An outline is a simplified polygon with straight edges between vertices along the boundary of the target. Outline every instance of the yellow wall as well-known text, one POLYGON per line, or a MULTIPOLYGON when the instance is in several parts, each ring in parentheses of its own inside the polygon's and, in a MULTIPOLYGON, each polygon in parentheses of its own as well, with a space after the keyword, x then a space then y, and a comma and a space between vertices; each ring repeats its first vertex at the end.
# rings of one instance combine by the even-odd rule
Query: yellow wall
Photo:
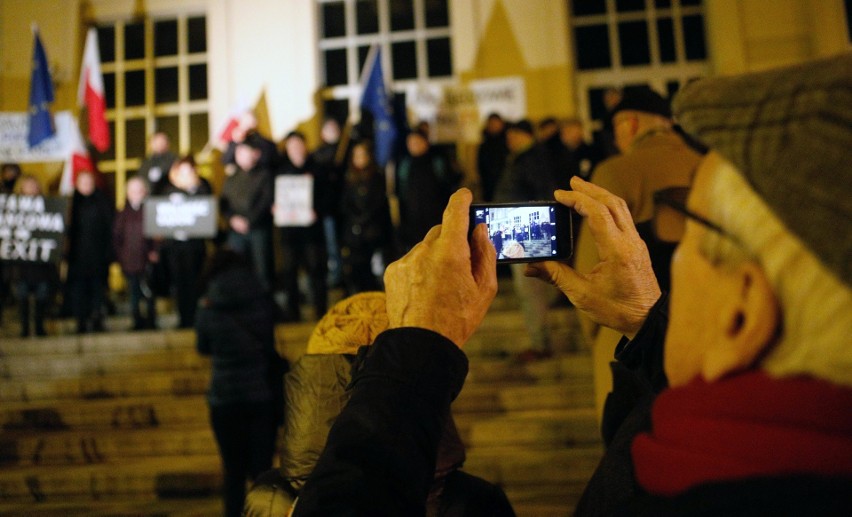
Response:
MULTIPOLYGON (((126 19, 140 12, 155 16, 190 10, 208 14, 208 32, 210 128, 212 132, 239 98, 264 94, 270 135, 277 138, 315 116, 314 94, 318 84, 315 8, 313 0, 0 0, 0 110, 22 111, 26 108, 32 47, 31 22, 38 22, 57 84, 56 109, 75 109, 76 83, 86 21, 126 19)), ((534 119, 549 115, 570 115, 576 112, 576 97, 573 84, 573 62, 566 1, 562 0, 450 0, 455 75, 461 80, 517 75, 526 78, 529 116, 534 119)), ((714 72, 728 74, 782 65, 849 49, 843 0, 705 0, 709 54, 714 72)))
POLYGON ((708 45, 714 72, 718 74, 734 74, 786 65, 817 57, 830 55, 850 49, 845 19, 845 12, 842 0, 720 0, 705 0, 708 45))

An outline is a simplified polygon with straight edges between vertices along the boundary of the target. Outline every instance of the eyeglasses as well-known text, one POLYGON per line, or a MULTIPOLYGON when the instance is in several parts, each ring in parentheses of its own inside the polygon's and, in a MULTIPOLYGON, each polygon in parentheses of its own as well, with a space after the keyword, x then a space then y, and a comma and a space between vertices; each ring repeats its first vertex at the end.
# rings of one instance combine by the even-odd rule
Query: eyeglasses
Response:
POLYGON ((690 187, 674 187, 655 192, 653 196, 655 207, 653 222, 654 234, 658 240, 671 243, 679 242, 685 232, 686 220, 690 219, 721 235, 727 237, 739 245, 740 240, 715 223, 693 212, 686 207, 686 200, 690 191, 690 187))

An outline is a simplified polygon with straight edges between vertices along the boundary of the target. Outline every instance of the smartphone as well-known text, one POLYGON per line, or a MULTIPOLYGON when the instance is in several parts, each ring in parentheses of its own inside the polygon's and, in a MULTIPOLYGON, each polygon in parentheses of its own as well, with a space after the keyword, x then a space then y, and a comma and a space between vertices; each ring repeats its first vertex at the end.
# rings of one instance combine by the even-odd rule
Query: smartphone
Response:
POLYGON ((490 240, 497 252, 498 264, 554 260, 563 261, 569 259, 573 253, 573 239, 572 220, 569 208, 555 201, 527 201, 529 202, 507 203, 473 204, 470 208, 470 232, 480 223, 486 224, 490 240))

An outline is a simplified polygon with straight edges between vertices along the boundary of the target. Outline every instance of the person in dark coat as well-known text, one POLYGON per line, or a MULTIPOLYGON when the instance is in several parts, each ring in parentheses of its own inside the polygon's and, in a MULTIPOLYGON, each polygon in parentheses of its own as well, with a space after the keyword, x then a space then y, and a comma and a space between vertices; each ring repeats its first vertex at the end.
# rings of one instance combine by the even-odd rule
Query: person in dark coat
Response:
POLYGON ((212 356, 212 372, 207 397, 211 423, 222 461, 224 472, 224 516, 231 517, 241 516, 247 483, 272 466, 276 434, 283 413, 283 376, 287 366, 275 349, 274 326, 274 303, 243 256, 229 250, 222 250, 212 257, 203 274, 202 283, 204 290, 196 320, 197 348, 200 354, 212 356))
MULTIPOLYGON (((177 303, 179 318, 178 328, 193 328, 200 291, 198 285, 199 275, 207 255, 207 244, 205 239, 176 235, 175 237, 164 242, 173 292, 177 303)), ((174 163, 169 173, 170 184, 163 195, 204 196, 212 195, 212 188, 207 180, 199 176, 193 159, 191 155, 179 159, 174 163)))
POLYGON ((401 160, 397 170, 397 182, 396 187, 400 208, 400 220, 399 237, 404 250, 408 250, 421 240, 432 227, 440 223, 442 213, 447 201, 460 182, 461 176, 441 153, 432 151, 427 135, 421 132, 413 131, 407 137, 406 143, 409 154, 401 160))
POLYGON ((323 204, 326 208, 323 223, 328 261, 328 287, 339 286, 343 278, 343 261, 338 240, 340 233, 340 203, 345 181, 347 149, 341 139, 341 130, 338 121, 333 118, 326 118, 323 122, 320 133, 321 143, 311 154, 309 159, 315 166, 316 174, 323 179, 325 186, 324 198, 323 204))
POLYGON ((304 269, 308 275, 310 292, 315 311, 315 318, 319 319, 326 312, 328 300, 326 277, 328 271, 325 232, 323 220, 330 210, 331 201, 328 178, 324 176, 308 154, 304 135, 295 131, 288 134, 284 141, 285 149, 284 163, 278 175, 309 175, 312 180, 311 206, 314 220, 301 226, 284 226, 280 228, 280 239, 282 255, 282 265, 280 277, 287 297, 285 316, 289 321, 301 321, 301 312, 299 300, 298 276, 300 268, 304 269))
POLYGON ((391 240, 392 228, 384 178, 380 173, 374 161, 369 142, 359 142, 353 146, 351 164, 346 176, 346 181, 341 202, 341 227, 344 262, 344 276, 346 289, 350 294, 380 289, 380 282, 372 270, 371 263, 374 254, 382 250, 391 240))
POLYGON ((73 195, 70 222, 68 233, 68 258, 67 290, 70 294, 73 314, 77 321, 77 332, 103 331, 104 304, 107 278, 109 265, 112 261, 112 224, 113 212, 110 202, 101 190, 97 189, 94 173, 87 171, 79 171, 75 181, 75 191, 73 195))
MULTIPOLYGON (((33 333, 37 336, 45 336, 46 332, 44 324, 49 305, 58 284, 59 277, 56 264, 48 262, 13 262, 4 264, 9 274, 16 301, 18 305, 21 325, 21 337, 28 337, 33 333), (34 311, 31 311, 31 297, 34 304, 34 311), (32 327, 30 323, 30 316, 32 312, 33 318, 32 327)), ((28 196, 38 196, 42 194, 41 187, 37 179, 29 175, 23 175, 17 182, 15 190, 19 195, 28 196)))
POLYGON ((149 193, 154 196, 162 195, 166 190, 169 184, 169 172, 173 163, 177 160, 178 156, 170 150, 170 143, 168 135, 163 132, 157 132, 150 136, 149 148, 151 152, 142 163, 136 174, 148 181, 149 193))
POLYGON ((146 275, 149 267, 159 259, 153 240, 143 235, 143 204, 148 194, 148 184, 140 175, 129 178, 126 185, 126 205, 116 216, 113 227, 113 245, 115 255, 127 282, 131 312, 133 319, 133 330, 152 329, 156 326, 155 296, 148 285, 146 275), (139 304, 144 304, 145 309, 144 316, 139 304))
POLYGON ((493 201, 495 191, 504 170, 509 151, 507 147, 505 135, 505 123, 502 117, 497 113, 490 113, 482 133, 482 140, 477 151, 477 168, 482 189, 482 195, 485 202, 493 201))
POLYGON ((249 257, 254 268, 265 289, 271 289, 273 277, 272 254, 272 219, 271 210, 273 202, 273 171, 261 164, 263 145, 257 136, 248 136, 236 146, 235 152, 236 168, 225 180, 220 197, 220 214, 228 224, 227 244, 230 248, 249 257))

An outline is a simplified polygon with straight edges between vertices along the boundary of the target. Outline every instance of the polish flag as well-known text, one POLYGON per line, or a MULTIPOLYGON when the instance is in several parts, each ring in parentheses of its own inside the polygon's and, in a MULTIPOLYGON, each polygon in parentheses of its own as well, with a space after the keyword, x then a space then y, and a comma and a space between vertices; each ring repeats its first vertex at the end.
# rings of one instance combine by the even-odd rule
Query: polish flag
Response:
POLYGON ((229 143, 233 140, 232 135, 233 131, 239 126, 240 118, 246 113, 253 110, 259 101, 256 98, 253 102, 245 97, 241 97, 234 105, 229 112, 226 119, 218 126, 214 139, 211 143, 221 150, 226 149, 229 143))
POLYGON ((78 106, 87 108, 89 137, 93 145, 102 153, 110 147, 110 139, 109 128, 106 118, 106 102, 102 75, 96 29, 91 27, 87 33, 80 75, 80 80, 78 88, 78 106))
POLYGON ((90 171, 95 173, 96 182, 98 186, 103 187, 103 181, 85 145, 76 119, 72 118, 72 123, 69 124, 67 147, 68 154, 60 181, 59 189, 60 195, 71 195, 74 191, 77 174, 81 171, 90 171))

